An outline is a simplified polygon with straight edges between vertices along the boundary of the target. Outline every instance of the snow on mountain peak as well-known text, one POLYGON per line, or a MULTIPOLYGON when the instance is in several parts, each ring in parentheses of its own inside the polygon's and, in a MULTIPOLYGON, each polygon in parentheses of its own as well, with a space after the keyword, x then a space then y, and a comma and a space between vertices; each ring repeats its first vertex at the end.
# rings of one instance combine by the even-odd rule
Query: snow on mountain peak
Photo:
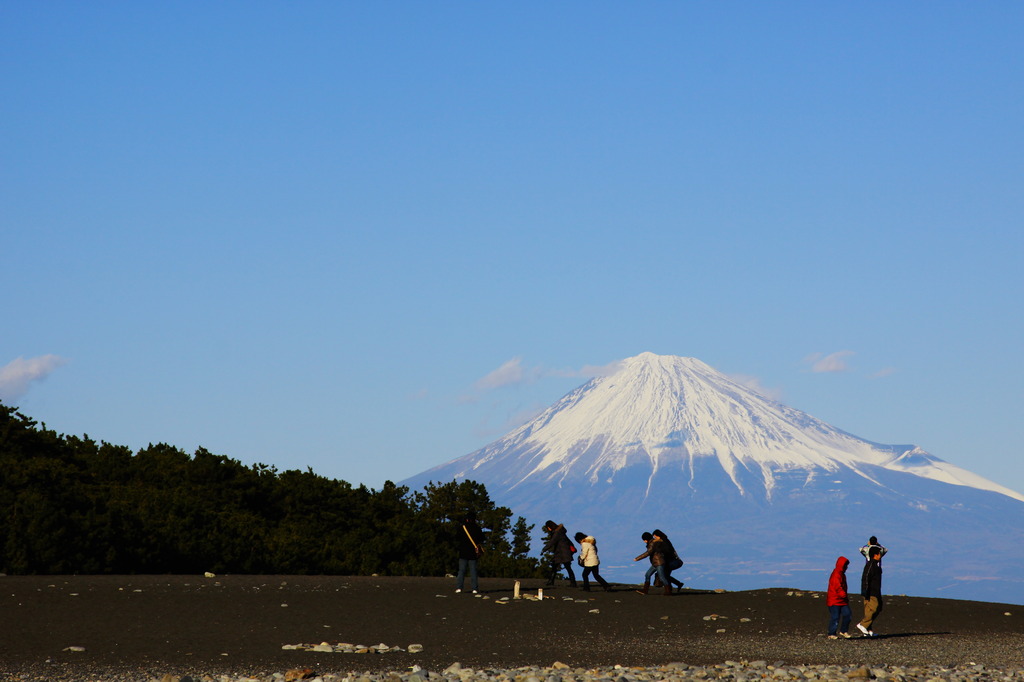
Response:
POLYGON ((641 463, 650 467, 650 481, 661 470, 673 469, 694 477, 699 460, 715 459, 742 494, 762 494, 770 499, 778 476, 800 471, 812 476, 849 469, 871 481, 873 465, 945 482, 993 491, 1024 501, 1023 495, 939 459, 913 446, 884 446, 853 436, 800 411, 784 406, 744 386, 697 359, 645 352, 621 361, 614 373, 592 379, 562 398, 537 417, 489 446, 450 464, 465 465, 460 475, 472 478, 478 468, 503 469, 506 483, 513 487, 524 481, 559 481, 576 478, 613 483, 618 472, 641 463), (763 491, 749 490, 751 471, 763 482, 763 491))
POLYGON ((552 519, 601 538, 603 571, 619 580, 637 579, 633 562, 642 528, 667 528, 686 555, 687 584, 714 584, 737 590, 784 584, 811 589, 836 556, 860 545, 869 533, 884 538, 897 569, 890 578, 898 591, 976 599, 1024 602, 1024 584, 1019 580, 1020 548, 1024 542, 1024 496, 949 463, 913 445, 883 445, 857 437, 770 398, 692 358, 643 353, 607 366, 602 373, 558 400, 535 419, 473 453, 421 473, 402 483, 416 489, 431 481, 474 480, 485 485, 495 501, 530 519, 552 519))

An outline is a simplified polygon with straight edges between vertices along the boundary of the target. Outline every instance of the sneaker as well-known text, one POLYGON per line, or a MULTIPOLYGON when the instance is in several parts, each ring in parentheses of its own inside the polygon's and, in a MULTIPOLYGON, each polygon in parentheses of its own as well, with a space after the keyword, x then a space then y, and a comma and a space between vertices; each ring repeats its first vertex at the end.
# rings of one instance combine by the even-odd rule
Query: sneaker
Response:
POLYGON ((835 635, 828 635, 828 639, 833 640, 837 640, 839 636, 835 635))
POLYGON ((472 589, 472 594, 478 594, 478 591, 474 589, 473 591, 472 589))
POLYGON ((455 591, 456 594, 458 594, 462 592, 462 590, 461 588, 457 588, 455 591))
POLYGON ((873 634, 859 622, 856 626, 864 635, 869 637, 873 634))
POLYGON ((844 638, 849 640, 852 636, 847 632, 840 632, 839 635, 844 638))

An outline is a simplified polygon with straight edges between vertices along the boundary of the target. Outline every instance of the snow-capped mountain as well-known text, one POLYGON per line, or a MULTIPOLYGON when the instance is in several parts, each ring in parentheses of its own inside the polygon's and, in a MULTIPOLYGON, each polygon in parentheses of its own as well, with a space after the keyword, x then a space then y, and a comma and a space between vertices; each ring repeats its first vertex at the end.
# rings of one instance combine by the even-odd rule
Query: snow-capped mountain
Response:
POLYGON ((886 591, 1024 602, 1024 579, 1017 577, 1024 553, 1024 496, 910 445, 881 445, 846 433, 807 414, 765 397, 695 359, 645 353, 622 361, 614 373, 587 381, 528 423, 482 449, 402 482, 416 489, 431 480, 473 479, 485 483, 493 498, 539 525, 549 517, 600 538, 604 572, 621 579, 643 573, 627 561, 640 551, 639 533, 661 526, 683 550, 688 564, 681 572, 697 587, 758 587, 778 585, 822 589, 837 555, 852 556, 871 534, 890 546, 886 591))

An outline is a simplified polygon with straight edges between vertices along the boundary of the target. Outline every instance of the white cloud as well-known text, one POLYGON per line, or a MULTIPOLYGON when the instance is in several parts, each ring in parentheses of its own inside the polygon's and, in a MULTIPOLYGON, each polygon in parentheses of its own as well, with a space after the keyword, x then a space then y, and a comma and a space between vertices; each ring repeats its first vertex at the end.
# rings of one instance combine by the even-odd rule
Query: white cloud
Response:
POLYGON ((882 378, 890 376, 895 373, 896 373, 896 369, 892 367, 887 367, 878 371, 871 375, 871 378, 882 378))
POLYGON ((489 424, 489 419, 485 418, 474 430, 474 435, 481 438, 493 438, 502 436, 534 419, 545 410, 547 407, 536 403, 528 407, 522 408, 505 416, 504 421, 498 425, 489 424))
POLYGON ((622 366, 623 362, 621 360, 602 366, 586 365, 578 370, 553 370, 545 374, 550 376, 586 378, 587 379, 609 376, 617 372, 622 366))
POLYGON ((804 359, 806 363, 811 365, 811 371, 815 373, 835 373, 848 371, 849 367, 847 363, 847 358, 856 354, 852 351, 848 350, 843 350, 826 355, 819 353, 815 353, 804 359))
POLYGON ((56 355, 50 354, 27 359, 20 357, 12 361, 0 369, 0 399, 8 402, 20 399, 27 393, 32 383, 43 380, 57 368, 67 363, 67 360, 56 355))
POLYGON ((784 392, 780 389, 769 388, 762 385, 757 377, 740 374, 730 374, 729 378, 741 385, 756 392, 761 395, 775 401, 780 401, 784 392))
POLYGON ((477 390, 483 391, 487 391, 509 385, 520 384, 525 380, 526 374, 522 366, 522 357, 518 356, 507 361, 499 367, 478 380, 474 385, 477 390))
MULTIPOLYGON (((577 378, 590 379, 596 377, 610 376, 621 368, 621 360, 602 366, 586 365, 579 369, 548 369, 541 366, 524 367, 522 356, 517 356, 505 362, 499 367, 475 382, 474 387, 477 392, 484 392, 507 386, 527 384, 532 384, 542 379, 551 377, 564 378, 577 378)), ((466 402, 472 402, 472 397, 466 396, 462 399, 466 402)))

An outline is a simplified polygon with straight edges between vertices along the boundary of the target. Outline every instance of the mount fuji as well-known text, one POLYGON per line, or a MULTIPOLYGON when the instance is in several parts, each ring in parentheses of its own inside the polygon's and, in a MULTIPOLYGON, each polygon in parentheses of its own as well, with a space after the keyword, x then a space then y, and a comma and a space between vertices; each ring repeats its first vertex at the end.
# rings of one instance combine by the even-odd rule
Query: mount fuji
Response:
MULTIPOLYGON (((539 525, 549 518, 597 537, 605 576, 636 582, 645 568, 630 560, 644 549, 639 534, 657 527, 667 532, 687 563, 677 574, 691 587, 739 589, 779 586, 823 590, 837 555, 854 559, 871 534, 890 549, 884 560, 884 592, 1024 604, 1024 495, 932 455, 913 445, 884 445, 865 440, 763 396, 696 359, 645 353, 619 362, 615 372, 586 382, 529 422, 479 450, 401 482, 415 489, 430 481, 475 480, 484 484, 494 500, 539 525)), ((858 561, 854 561, 849 574, 852 591, 859 585, 858 561)))

